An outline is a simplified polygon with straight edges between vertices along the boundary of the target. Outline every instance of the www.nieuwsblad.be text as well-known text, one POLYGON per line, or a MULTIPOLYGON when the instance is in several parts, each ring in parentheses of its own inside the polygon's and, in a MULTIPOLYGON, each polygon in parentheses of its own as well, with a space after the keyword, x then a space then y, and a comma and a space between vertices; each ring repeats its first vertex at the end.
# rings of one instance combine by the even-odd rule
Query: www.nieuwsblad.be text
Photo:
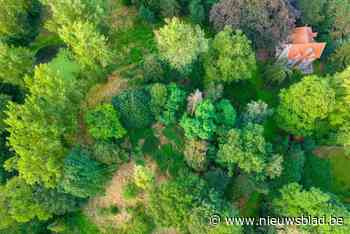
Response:
POLYGON ((300 225, 298 226, 306 225, 344 225, 344 217, 332 217, 334 216, 328 217, 324 216, 320 217, 307 216, 293 217, 269 217, 271 216, 263 217, 223 217, 219 215, 215 214, 209 218, 209 224, 213 226, 221 224, 232 225, 262 226, 266 226, 271 225, 275 226, 286 225, 300 225))

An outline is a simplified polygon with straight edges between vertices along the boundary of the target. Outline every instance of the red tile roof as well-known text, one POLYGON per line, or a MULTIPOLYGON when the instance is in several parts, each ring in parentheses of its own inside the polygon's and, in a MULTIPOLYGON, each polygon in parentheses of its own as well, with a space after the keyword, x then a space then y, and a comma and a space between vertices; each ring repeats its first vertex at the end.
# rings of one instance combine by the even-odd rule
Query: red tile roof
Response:
POLYGON ((290 44, 291 46, 288 53, 288 59, 293 60, 311 59, 312 60, 320 58, 326 45, 326 43, 318 43, 314 41, 314 39, 317 35, 317 33, 312 32, 312 28, 304 26, 306 27, 299 27, 295 28, 291 36, 292 43, 290 44))

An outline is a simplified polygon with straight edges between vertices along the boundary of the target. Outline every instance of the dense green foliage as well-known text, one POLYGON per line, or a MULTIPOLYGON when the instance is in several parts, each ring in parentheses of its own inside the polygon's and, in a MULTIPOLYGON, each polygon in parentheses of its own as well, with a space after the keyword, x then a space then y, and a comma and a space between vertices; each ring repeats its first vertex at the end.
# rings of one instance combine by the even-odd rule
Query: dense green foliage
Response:
POLYGON ((250 42, 244 34, 239 30, 234 32, 230 27, 226 26, 223 31, 219 32, 215 37, 213 41, 207 56, 205 63, 206 76, 208 81, 215 81, 230 82, 242 80, 248 80, 252 78, 256 70, 256 66, 255 55, 251 47, 250 42))
POLYGON ((64 175, 60 184, 64 191, 78 197, 84 198, 95 195, 104 191, 104 186, 108 179, 110 179, 111 170, 114 167, 107 166, 103 164, 93 160, 89 158, 89 153, 82 149, 77 148, 72 150, 66 158, 64 164, 64 169, 63 171, 64 175))
POLYGON ((12 169, 18 170, 21 176, 30 184, 39 183, 44 183, 46 187, 51 187, 55 186, 62 175, 62 169, 64 157, 67 152, 67 148, 61 139, 73 134, 77 127, 77 107, 82 96, 77 87, 79 86, 76 75, 79 71, 79 67, 73 62, 68 59, 65 53, 61 53, 57 59, 49 64, 43 64, 36 67, 34 77, 26 79, 26 85, 30 93, 27 97, 23 105, 12 103, 9 104, 7 113, 8 117, 5 121, 8 126, 8 130, 10 134, 8 140, 11 147, 16 151, 16 156, 12 159, 15 163, 12 169))
POLYGON ((309 77, 304 77, 302 81, 293 85, 288 90, 281 90, 280 97, 280 104, 277 109, 278 121, 281 127, 287 131, 297 135, 307 136, 312 134, 320 125, 319 121, 326 119, 331 111, 333 110, 335 102, 335 94, 331 87, 326 79, 323 79, 316 76, 307 76, 309 77))
POLYGON ((0 0, 0 234, 144 234, 165 233, 188 234, 259 234, 263 233, 350 234, 350 173, 350 70, 349 66, 350 0, 54 0, 0 0), (315 42, 327 42, 321 57, 308 66, 305 60, 296 64, 279 54, 286 44, 290 44, 293 29, 311 25, 315 42), (345 220, 343 225, 250 225, 251 218, 270 217, 309 217, 313 218, 345 220))
POLYGON ((95 69, 99 66, 106 67, 110 63, 111 59, 111 55, 107 45, 107 41, 105 37, 97 32, 96 28, 92 23, 88 22, 75 21, 74 24, 65 25, 58 30, 58 34, 67 45, 71 48, 74 53, 76 59, 82 67, 91 69, 95 69))
POLYGON ((113 105, 116 109, 120 115, 121 120, 123 125, 127 128, 143 128, 147 127, 151 124, 152 118, 152 114, 149 107, 149 103, 150 99, 149 95, 146 91, 142 90, 131 90, 129 91, 125 91, 118 95, 113 98, 113 105))
POLYGON ((189 24, 183 22, 177 18, 173 18, 172 20, 167 21, 167 25, 162 28, 156 33, 156 37, 159 51, 161 57, 168 62, 173 67, 178 70, 183 71, 187 71, 200 54, 207 51, 208 47, 208 41, 205 37, 204 33, 198 25, 194 27, 189 24))
POLYGON ((1 82, 12 83, 10 84, 24 86, 24 79, 26 74, 28 74, 32 71, 34 62, 34 56, 32 52, 26 48, 9 46, 4 43, 0 43, 0 78, 1 82))
POLYGON ((105 104, 98 106, 92 110, 91 110, 86 113, 85 120, 88 127, 89 132, 95 139, 100 140, 117 139, 121 138, 126 134, 126 130, 122 126, 119 121, 118 115, 116 111, 111 104, 105 104))
POLYGON ((324 193, 316 188, 312 188, 309 190, 302 190, 301 186, 295 183, 293 183, 285 186, 280 190, 281 196, 273 201, 274 211, 279 215, 291 217, 297 217, 303 215, 305 216, 310 215, 313 217, 325 217, 325 219, 329 221, 330 217, 343 217, 345 224, 343 225, 314 225, 300 226, 311 232, 324 233, 345 233, 349 231, 349 225, 347 220, 349 219, 350 215, 346 208, 328 194, 324 193))

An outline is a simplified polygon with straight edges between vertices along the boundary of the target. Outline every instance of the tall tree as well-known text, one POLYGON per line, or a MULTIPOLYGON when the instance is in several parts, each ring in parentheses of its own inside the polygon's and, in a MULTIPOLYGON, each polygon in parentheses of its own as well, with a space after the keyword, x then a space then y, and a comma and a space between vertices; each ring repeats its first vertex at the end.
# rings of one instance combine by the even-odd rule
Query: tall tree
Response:
POLYGON ((298 3, 299 7, 301 10, 301 17, 304 24, 308 24, 318 29, 322 33, 330 34, 333 39, 346 39, 350 34, 350 25, 349 27, 350 19, 350 0, 315 0, 311 1, 303 0, 299 0, 298 3))
POLYGON ((141 89, 134 90, 127 90, 122 92, 118 95, 114 97, 112 101, 113 105, 116 109, 120 115, 120 119, 123 125, 127 128, 143 128, 147 127, 151 124, 152 120, 152 114, 149 105, 150 99, 149 95, 145 90, 141 89))
POLYGON ((208 41, 205 37, 204 33, 198 25, 193 27, 193 26, 182 21, 177 18, 173 18, 170 20, 166 20, 166 25, 158 30, 155 34, 158 47, 161 58, 167 61, 174 68, 180 71, 185 72, 189 70, 191 65, 198 57, 202 53, 207 51, 208 47, 208 41))
POLYGON ((242 80, 248 80, 252 78, 257 68, 256 63, 255 55, 250 42, 247 38, 240 30, 234 31, 228 26, 226 26, 223 31, 219 32, 215 37, 211 45, 205 60, 206 81, 231 82, 242 80))
POLYGON ((0 229, 2 229, 10 226, 17 222, 27 222, 37 217, 38 219, 42 220, 46 220, 52 216, 45 208, 42 204, 37 202, 34 198, 34 192, 33 187, 25 183, 25 181, 19 177, 14 177, 8 181, 6 185, 2 186, 0 189, 0 229))
POLYGON ((236 29, 241 29, 248 37, 252 41, 256 47, 264 49, 274 49, 278 44, 280 42, 286 39, 294 25, 296 16, 295 11, 289 3, 288 1, 280 0, 222 0, 213 6, 210 13, 210 20, 217 30, 222 30, 226 25, 236 29))
POLYGON ((63 161, 67 151, 66 147, 67 141, 77 128, 77 114, 79 110, 79 104, 82 96, 79 90, 79 84, 75 76, 79 71, 79 66, 68 59, 67 54, 62 52, 55 60, 48 64, 43 64, 36 67, 34 77, 26 80, 26 84, 29 94, 22 105, 14 103, 9 104, 7 113, 8 117, 5 121, 9 127, 7 129, 10 134, 8 138, 9 146, 15 151, 16 155, 11 161, 16 163, 12 164, 19 172, 20 176, 26 180, 28 184, 41 183, 48 187, 52 187, 56 185, 62 174, 63 161))

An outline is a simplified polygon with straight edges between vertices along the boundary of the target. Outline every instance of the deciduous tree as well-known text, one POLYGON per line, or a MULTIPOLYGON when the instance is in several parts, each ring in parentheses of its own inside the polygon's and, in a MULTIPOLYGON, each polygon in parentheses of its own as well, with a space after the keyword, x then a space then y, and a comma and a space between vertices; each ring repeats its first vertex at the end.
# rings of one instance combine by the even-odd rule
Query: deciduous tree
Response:
POLYGON ((79 66, 73 62, 69 60, 65 53, 61 53, 55 60, 48 64, 43 64, 36 67, 34 78, 26 79, 26 85, 28 89, 29 93, 25 100, 24 104, 9 103, 7 113, 8 117, 4 122, 9 126, 7 129, 10 135, 8 138, 9 146, 15 151, 16 155, 14 159, 15 167, 19 172, 20 176, 26 180, 28 184, 41 183, 48 187, 52 187, 56 185, 62 174, 63 161, 67 151, 66 146, 68 138, 74 133, 77 128, 77 115, 82 95, 79 90, 79 84, 75 76, 79 71, 79 66))
POLYGON ((123 127, 119 121, 119 117, 117 112, 111 104, 102 104, 87 112, 85 118, 88 128, 89 133, 96 139, 99 140, 117 139, 122 138, 126 134, 126 130, 123 127))
POLYGON ((273 200, 272 204, 275 212, 278 215, 290 217, 298 217, 310 215, 312 217, 325 217, 326 224, 330 219, 330 217, 343 217, 344 221, 344 225, 312 225, 300 226, 302 229, 318 233, 347 233, 350 229, 348 222, 350 214, 344 205, 343 205, 331 195, 323 192, 317 188, 312 187, 310 190, 303 190, 301 186, 295 182, 284 186, 280 191, 281 195, 273 200))
POLYGON ((318 121, 325 120, 334 108, 335 100, 335 94, 327 79, 323 79, 314 75, 305 77, 299 82, 291 86, 287 89, 283 89, 280 94, 280 103, 277 109, 277 120, 280 127, 289 132, 296 135, 307 136, 311 135, 317 129, 318 121))
POLYGON ((180 20, 177 18, 173 18, 170 20, 166 20, 166 25, 158 30, 155 34, 159 52, 162 59, 166 60, 172 67, 180 71, 185 72, 190 70, 190 65, 197 59, 200 54, 207 51, 208 47, 208 41, 205 37, 204 33, 199 26, 193 26, 180 20))
POLYGON ((250 42, 246 36, 239 30, 233 31, 233 29, 228 26, 226 26, 223 31, 219 32, 215 37, 205 58, 205 69, 207 82, 215 81, 220 82, 220 81, 229 83, 241 80, 247 80, 252 79, 257 68, 256 63, 255 55, 250 42))
POLYGON ((280 42, 286 39, 294 25, 296 16, 293 8, 289 5, 288 1, 280 0, 221 0, 220 2, 214 5, 210 12, 210 20, 217 30, 221 30, 226 26, 230 26, 235 29, 241 29, 248 37, 252 41, 256 47, 264 49, 270 48, 272 50, 280 42))
POLYGON ((92 70, 96 69, 100 66, 105 67, 110 63, 112 58, 110 50, 107 44, 107 38, 103 35, 98 32, 95 25, 87 21, 72 21, 72 23, 65 25, 58 29, 58 33, 61 38, 72 50, 76 59, 83 68, 93 69, 92 70))
POLYGON ((0 42, 0 81, 2 82, 9 83, 15 85, 19 85, 24 89, 24 79, 26 74, 30 74, 34 67, 34 53, 28 49, 23 47, 18 47, 10 46, 4 43, 0 42))

